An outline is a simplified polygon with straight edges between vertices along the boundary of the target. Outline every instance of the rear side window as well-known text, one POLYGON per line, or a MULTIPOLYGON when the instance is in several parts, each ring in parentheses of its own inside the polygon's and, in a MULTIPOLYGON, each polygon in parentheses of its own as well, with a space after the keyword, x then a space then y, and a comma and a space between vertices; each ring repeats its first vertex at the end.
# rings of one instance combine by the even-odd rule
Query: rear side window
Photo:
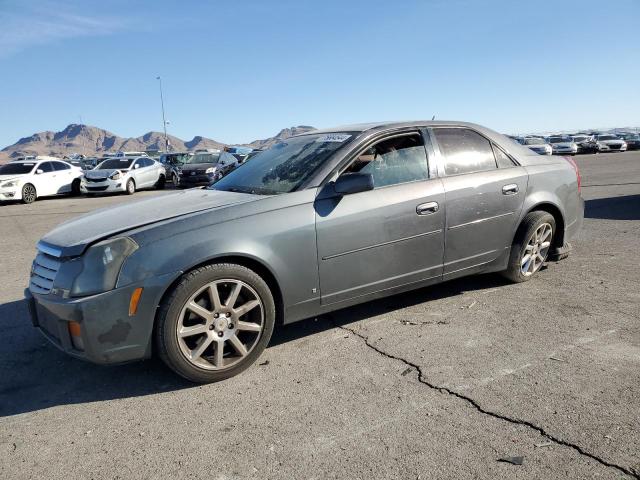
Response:
POLYGON ((348 168, 347 173, 359 172, 372 174, 374 181, 374 188, 378 188, 393 185, 429 179, 427 158, 423 140, 421 134, 411 134, 383 140, 368 148, 358 156, 348 168))
POLYGON ((491 144, 486 138, 474 131, 464 128, 437 128, 433 130, 437 141, 445 160, 445 171, 446 175, 456 175, 493 170, 497 168, 496 161, 491 144))
POLYGON ((493 148, 495 155, 496 161, 499 168, 507 168, 515 166, 514 162, 511 159, 501 148, 494 144, 493 143, 493 148))

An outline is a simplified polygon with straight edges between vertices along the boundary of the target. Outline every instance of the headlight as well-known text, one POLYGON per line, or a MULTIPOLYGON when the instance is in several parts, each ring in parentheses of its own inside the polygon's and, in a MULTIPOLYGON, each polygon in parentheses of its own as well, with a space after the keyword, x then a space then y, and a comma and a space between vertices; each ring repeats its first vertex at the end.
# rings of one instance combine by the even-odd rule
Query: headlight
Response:
POLYGON ((0 187, 4 188, 8 188, 17 186, 18 181, 9 181, 11 182, 7 182, 1 185, 0 186, 0 187))
POLYGON ((215 167, 211 167, 211 168, 206 169, 205 173, 207 174, 211 174, 215 173, 216 169, 215 167))
POLYGON ((120 172, 115 172, 110 176, 108 177, 112 180, 117 180, 121 178, 121 176, 122 176, 120 172))
POLYGON ((82 271, 73 282, 71 290, 71 296, 81 296, 95 294, 111 290, 115 287, 119 273, 124 262, 128 256, 138 249, 138 245, 131 239, 127 237, 121 237, 101 242, 89 248, 86 253, 82 256, 82 271))

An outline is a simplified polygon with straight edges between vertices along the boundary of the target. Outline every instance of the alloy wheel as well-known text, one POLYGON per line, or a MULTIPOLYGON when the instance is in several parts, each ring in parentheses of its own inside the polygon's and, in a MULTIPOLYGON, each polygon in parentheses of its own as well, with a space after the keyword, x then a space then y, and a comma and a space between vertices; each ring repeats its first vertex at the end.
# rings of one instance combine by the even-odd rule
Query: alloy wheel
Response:
POLYGON ((542 223, 534 232, 529 239, 521 259, 521 272, 523 276, 528 276, 532 275, 541 268, 546 259, 551 243, 553 231, 552 226, 548 223, 542 223))
POLYGON ((37 194, 34 186, 30 184, 28 184, 23 187, 23 191, 22 193, 23 197, 23 201, 26 203, 31 203, 35 201, 37 196, 37 194))
POLYGON ((263 303, 256 291, 248 284, 239 280, 229 279, 222 279, 211 282, 202 287, 189 298, 181 310, 177 324, 176 333, 180 350, 186 359, 195 366, 208 370, 221 370, 229 368, 241 361, 250 353, 259 341, 265 324, 263 303))

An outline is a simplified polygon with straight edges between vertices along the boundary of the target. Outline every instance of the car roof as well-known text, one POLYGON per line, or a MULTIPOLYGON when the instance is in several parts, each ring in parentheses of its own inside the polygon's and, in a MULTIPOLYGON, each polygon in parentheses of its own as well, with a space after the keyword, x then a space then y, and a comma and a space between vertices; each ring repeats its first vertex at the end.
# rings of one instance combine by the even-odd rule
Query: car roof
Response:
POLYGON ((328 133, 347 132, 363 132, 376 129, 389 129, 411 127, 445 127, 449 126, 456 127, 469 127, 482 130, 486 129, 480 125, 468 122, 454 121, 428 120, 416 121, 391 121, 350 124, 327 128, 308 131, 295 136, 310 135, 328 133))

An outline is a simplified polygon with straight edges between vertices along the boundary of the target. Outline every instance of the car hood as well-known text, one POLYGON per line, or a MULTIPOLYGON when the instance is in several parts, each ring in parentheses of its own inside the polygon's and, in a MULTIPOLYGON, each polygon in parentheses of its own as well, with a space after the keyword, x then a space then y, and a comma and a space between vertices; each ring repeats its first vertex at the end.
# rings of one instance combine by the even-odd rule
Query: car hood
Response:
POLYGON ((574 146, 574 143, 572 142, 563 142, 561 143, 556 143, 552 144, 551 143, 552 147, 570 148, 574 146))
POLYGON ((42 238, 41 242, 61 250, 63 256, 76 256, 82 254, 87 246, 102 239, 140 227, 165 220, 205 210, 214 210, 255 200, 263 197, 258 195, 201 189, 192 189, 98 210, 63 223, 47 234, 42 238))
POLYGON ((105 169, 101 170, 88 170, 84 172, 85 177, 92 179, 105 179, 117 172, 125 173, 128 172, 128 169, 105 169))
POLYGON ((620 144, 624 142, 624 140, 620 139, 616 139, 612 140, 598 140, 598 143, 605 144, 605 145, 616 144, 620 144))
POLYGON ((548 149, 548 145, 546 144, 537 144, 535 145, 527 145, 528 148, 533 149, 537 149, 546 150, 548 149))
POLYGON ((206 163, 203 163, 199 164, 186 164, 181 167, 182 171, 187 171, 201 169, 215 168, 218 167, 218 164, 206 163))
POLYGON ((13 174, 11 175, 0 175, 0 183, 3 183, 9 181, 15 180, 19 180, 24 177, 29 174, 18 175, 14 174, 13 174))

